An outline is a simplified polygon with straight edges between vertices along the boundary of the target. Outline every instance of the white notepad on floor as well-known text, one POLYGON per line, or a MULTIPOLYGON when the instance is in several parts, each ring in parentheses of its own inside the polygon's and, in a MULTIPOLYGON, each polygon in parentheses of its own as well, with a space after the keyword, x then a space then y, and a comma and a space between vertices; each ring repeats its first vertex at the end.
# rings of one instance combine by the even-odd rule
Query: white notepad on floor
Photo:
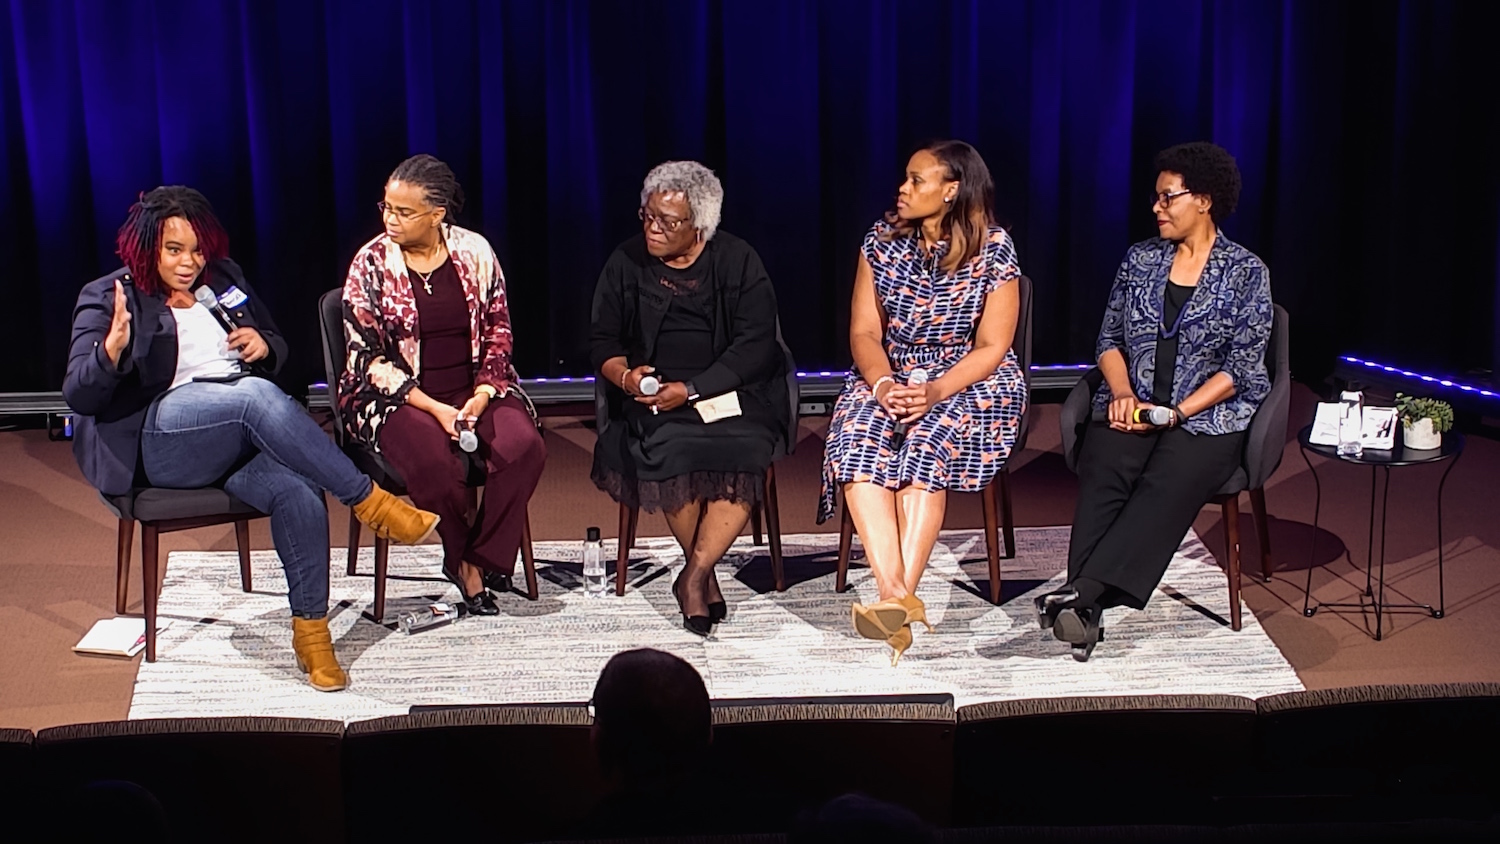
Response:
MULTIPOLYGON (((116 617, 97 621, 84 637, 73 647, 74 652, 127 657, 132 657, 144 649, 146 643, 144 618, 134 617, 116 617)), ((170 619, 157 618, 157 634, 169 626, 170 619)))

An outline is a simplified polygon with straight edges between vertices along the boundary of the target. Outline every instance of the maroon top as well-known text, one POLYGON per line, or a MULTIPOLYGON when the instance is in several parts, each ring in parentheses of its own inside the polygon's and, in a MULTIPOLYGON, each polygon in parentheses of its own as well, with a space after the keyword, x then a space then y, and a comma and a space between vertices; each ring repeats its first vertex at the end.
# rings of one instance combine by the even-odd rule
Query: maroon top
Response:
POLYGON ((462 284, 451 260, 446 259, 424 282, 423 276, 409 269, 418 315, 418 336, 421 342, 419 383, 423 391, 436 400, 460 407, 472 396, 474 384, 471 354, 470 315, 462 284))

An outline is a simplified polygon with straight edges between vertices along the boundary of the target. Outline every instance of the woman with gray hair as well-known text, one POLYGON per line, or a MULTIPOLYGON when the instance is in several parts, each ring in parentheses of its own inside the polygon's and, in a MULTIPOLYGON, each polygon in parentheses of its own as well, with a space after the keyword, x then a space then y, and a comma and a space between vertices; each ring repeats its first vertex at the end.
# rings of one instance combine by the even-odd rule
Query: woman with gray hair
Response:
POLYGON ((609 413, 600 422, 591 479, 618 502, 650 512, 662 511, 687 560, 673 587, 686 630, 705 637, 728 613, 713 568, 746 524, 753 506, 761 500, 764 474, 776 445, 787 441, 788 397, 784 384, 787 362, 777 338, 777 307, 774 289, 759 256, 745 241, 718 229, 724 190, 712 171, 697 162, 672 160, 649 172, 641 193, 642 232, 621 244, 608 259, 598 282, 592 308, 591 362, 604 381, 609 413))

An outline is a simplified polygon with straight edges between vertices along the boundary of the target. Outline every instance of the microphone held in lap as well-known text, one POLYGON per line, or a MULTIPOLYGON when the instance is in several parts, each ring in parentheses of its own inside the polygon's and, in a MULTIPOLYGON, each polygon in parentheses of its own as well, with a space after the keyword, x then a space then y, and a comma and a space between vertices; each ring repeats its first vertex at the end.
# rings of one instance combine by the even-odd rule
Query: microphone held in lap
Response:
MULTIPOLYGON (((647 375, 641 378, 639 386, 640 390, 643 395, 654 396, 659 392, 660 386, 660 380, 653 375, 647 375)), ((658 410, 656 406, 652 404, 651 411, 653 415, 657 414, 658 410)))
MULTIPOLYGON (((895 424, 892 436, 892 444, 893 450, 899 450, 903 445, 909 426, 906 421, 899 421, 895 424)), ((928 374, 925 368, 917 367, 911 373, 907 382, 907 386, 917 386, 924 385, 928 380, 928 374)))
POLYGON ((1173 413, 1171 408, 1156 406, 1147 408, 1137 407, 1133 413, 1132 421, 1138 424, 1147 424, 1159 427, 1167 426, 1172 421, 1173 413))
MULTIPOLYGON (((198 304, 206 308, 229 335, 240 327, 228 312, 220 303, 213 290, 206 285, 194 289, 194 296, 198 304)), ((240 362, 241 371, 247 371, 245 364, 240 362)), ((236 355, 235 351, 231 351, 231 356, 236 355)))

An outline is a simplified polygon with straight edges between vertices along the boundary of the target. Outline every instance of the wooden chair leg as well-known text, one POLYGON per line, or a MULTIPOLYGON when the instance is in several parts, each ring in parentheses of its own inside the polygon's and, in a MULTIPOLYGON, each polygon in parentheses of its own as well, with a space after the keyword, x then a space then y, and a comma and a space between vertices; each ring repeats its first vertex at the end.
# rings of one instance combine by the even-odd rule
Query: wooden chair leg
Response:
POLYGON ((1015 559, 1017 548, 1015 537, 1015 523, 1013 514, 1012 499, 1008 468, 1003 468, 998 476, 1000 487, 1000 497, 1005 559, 1015 559))
POLYGON ((982 488, 981 493, 984 528, 984 541, 989 570, 991 604, 1000 604, 1001 580, 999 546, 999 538, 997 528, 997 508, 995 484, 991 482, 982 488))
POLYGON ((767 531, 769 541, 775 591, 784 592, 786 588, 779 517, 779 505, 774 465, 770 465, 765 472, 763 505, 765 510, 767 531))
POLYGON ((750 515, 753 538, 753 544, 757 547, 764 544, 762 526, 762 506, 752 507, 750 515))
POLYGON ((375 564, 374 568, 375 588, 372 616, 377 623, 383 623, 384 611, 385 607, 390 540, 376 536, 374 550, 375 564))
POLYGON ((615 578, 615 590, 617 596, 623 596, 625 592, 626 576, 630 552, 633 542, 633 523, 636 517, 634 510, 621 502, 619 509, 618 551, 615 578))
POLYGON ((1241 569, 1238 495, 1225 497, 1222 504, 1222 514, 1225 525, 1227 560, 1227 569, 1231 616, 1231 628, 1235 631, 1241 630, 1242 623, 1241 602, 1241 569))
POLYGON ((628 548, 633 549, 637 546, 638 535, 639 508, 631 508, 628 528, 629 540, 628 548))
POLYGON ((240 520, 235 522, 235 532, 240 568, 242 591, 248 593, 252 591, 253 585, 251 563, 249 525, 249 520, 240 520))
POLYGON ((531 529, 529 522, 529 511, 523 515, 523 530, 521 544, 521 551, 523 566, 527 587, 526 597, 532 601, 538 600, 539 595, 531 529))
POLYGON ((119 519, 117 542, 117 568, 116 613, 121 616, 126 612, 128 600, 128 584, 132 545, 135 528, 134 519, 119 519))
POLYGON ((847 576, 852 550, 852 541, 854 530, 853 520, 846 501, 840 507, 841 515, 839 547, 837 567, 836 592, 842 593, 848 590, 847 576))
POLYGON ((351 507, 349 520, 347 564, 346 569, 347 576, 354 576, 357 572, 357 560, 362 526, 351 507))
POLYGON ((142 535, 143 597, 143 609, 146 641, 145 662, 156 662, 156 624, 159 594, 157 586, 159 565, 158 554, 158 533, 154 524, 142 521, 141 530, 142 535))
POLYGON ((1250 498, 1260 551, 1260 563, 1262 580, 1269 583, 1272 579, 1272 564, 1268 520, 1263 486, 1249 491, 1250 498))

